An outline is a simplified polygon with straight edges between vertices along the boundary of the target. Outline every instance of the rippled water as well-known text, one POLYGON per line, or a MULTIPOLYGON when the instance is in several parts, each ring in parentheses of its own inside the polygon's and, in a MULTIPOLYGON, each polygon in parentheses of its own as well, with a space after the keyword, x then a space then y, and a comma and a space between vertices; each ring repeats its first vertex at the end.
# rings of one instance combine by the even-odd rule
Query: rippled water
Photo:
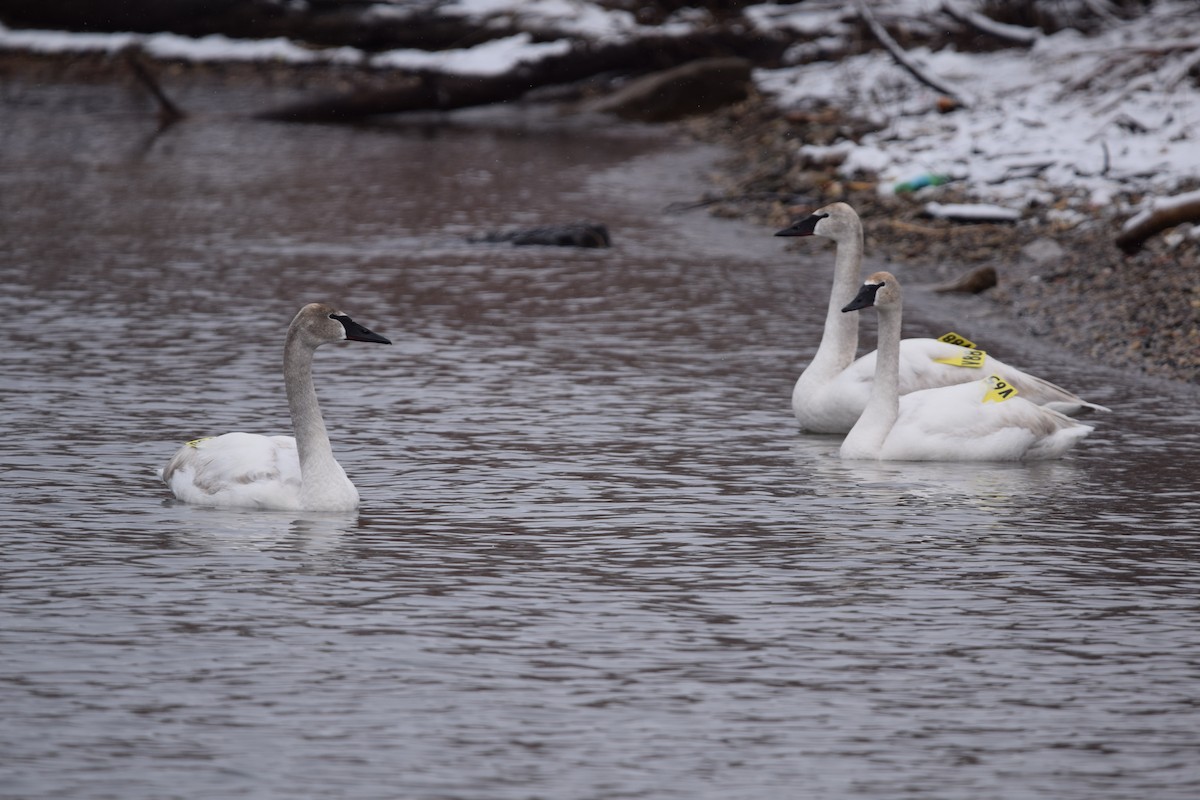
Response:
POLYGON ((144 105, 110 87, 5 86, 0 198, 4 294, 0 538, 0 797, 9 798, 767 798, 1192 798, 1200 796, 1200 629, 1197 624, 1200 415, 1195 387, 1143 381, 1020 336, 973 299, 938 305, 918 290, 907 331, 1002 337, 991 349, 1117 409, 1068 460, 1036 465, 866 465, 840 462, 835 438, 798 435, 789 410, 790 386, 819 336, 832 251, 812 239, 796 250, 759 228, 663 208, 698 196, 713 155, 668 133, 488 115, 452 126, 287 127, 216 113, 219 101, 198 90, 184 100, 212 110, 152 138, 144 105), (334 302, 396 344, 322 348, 317 379, 337 454, 364 496, 358 515, 249 513, 177 505, 154 475, 182 440, 229 430, 289 431, 279 372, 282 335, 295 309, 312 299, 334 302), (492 229, 582 218, 609 223, 614 249, 516 248, 467 240, 492 229))

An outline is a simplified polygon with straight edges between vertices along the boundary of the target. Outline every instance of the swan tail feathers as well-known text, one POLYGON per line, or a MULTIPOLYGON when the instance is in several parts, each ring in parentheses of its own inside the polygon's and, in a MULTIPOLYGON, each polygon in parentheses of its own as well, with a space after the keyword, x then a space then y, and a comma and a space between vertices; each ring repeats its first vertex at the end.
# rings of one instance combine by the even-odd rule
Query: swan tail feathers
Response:
POLYGON ((1086 401, 1073 393, 1047 380, 1023 372, 1018 376, 1009 376, 1021 394, 1039 405, 1069 416, 1079 416, 1097 412, 1111 412, 1108 407, 1086 401))
POLYGON ((1025 459, 1032 460, 1055 459, 1063 456, 1085 438, 1094 431, 1092 426, 1075 423, 1058 429, 1052 434, 1036 442, 1025 455, 1025 459))

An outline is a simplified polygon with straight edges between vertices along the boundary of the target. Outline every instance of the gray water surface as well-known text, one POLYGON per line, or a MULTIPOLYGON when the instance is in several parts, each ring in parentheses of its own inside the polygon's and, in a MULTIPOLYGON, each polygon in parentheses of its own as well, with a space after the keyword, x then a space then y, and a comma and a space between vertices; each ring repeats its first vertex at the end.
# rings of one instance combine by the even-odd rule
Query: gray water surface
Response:
MULTIPOLYGON (((939 302, 914 289, 907 334, 992 336, 985 348, 1116 409, 1067 460, 1027 465, 842 463, 835 438, 799 435, 789 410, 790 385, 817 346, 833 251, 814 239, 794 248, 757 227, 664 208, 699 197, 716 154, 670 132, 484 114, 453 125, 289 126, 203 113, 155 137, 143 103, 116 88, 5 85, 0 166, 0 275, 9 313, 1 329, 0 798, 395 798, 472 800, 858 798, 1193 798, 1200 796, 1199 421, 1196 387, 1147 380, 1080 360, 997 320, 982 300, 939 302), (395 344, 328 346, 317 353, 317 385, 337 454, 364 498, 357 515, 215 511, 176 503, 154 475, 182 441, 232 430, 290 433, 279 369, 283 334, 296 309, 313 300, 331 301, 395 344), (491 229, 581 219, 607 222, 613 249, 520 248, 468 241, 491 229)), ((221 105, 198 91, 184 103, 221 105)))

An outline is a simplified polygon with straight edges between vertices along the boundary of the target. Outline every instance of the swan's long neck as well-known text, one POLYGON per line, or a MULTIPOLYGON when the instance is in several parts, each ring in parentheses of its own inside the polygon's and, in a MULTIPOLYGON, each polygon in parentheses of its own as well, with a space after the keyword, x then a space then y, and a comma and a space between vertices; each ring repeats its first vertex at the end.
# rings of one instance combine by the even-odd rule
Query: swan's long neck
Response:
POLYGON ((899 307, 879 308, 878 341, 875 373, 869 398, 862 414, 843 442, 842 451, 844 456, 860 458, 877 458, 887 437, 896 421, 899 410, 899 372, 901 329, 901 312, 899 307))
POLYGON ((340 468, 333 455, 332 448, 320 409, 312 375, 314 349, 303 342, 296 331, 290 331, 285 345, 284 360, 284 374, 287 397, 293 424, 304 487, 302 493, 308 494, 312 482, 320 480, 331 471, 338 473, 340 468))
POLYGON ((841 309, 854 298, 859 288, 863 254, 863 238, 861 226, 855 226, 851 234, 840 238, 837 242, 834 276, 821 343, 808 369, 818 373, 838 374, 854 361, 858 345, 859 316, 853 313, 843 313, 841 309))

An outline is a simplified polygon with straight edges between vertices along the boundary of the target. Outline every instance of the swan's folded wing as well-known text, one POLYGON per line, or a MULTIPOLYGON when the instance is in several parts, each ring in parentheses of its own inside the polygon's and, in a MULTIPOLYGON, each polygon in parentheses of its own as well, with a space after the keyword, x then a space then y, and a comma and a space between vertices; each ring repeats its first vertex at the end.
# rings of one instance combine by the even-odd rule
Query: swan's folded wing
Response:
MULTIPOLYGON (((1110 410, 1106 407, 1086 401, 1073 393, 1049 381, 1003 362, 992 354, 929 338, 910 338, 901 340, 900 357, 899 390, 901 395, 925 389, 971 382, 994 372, 1003 375, 1015 385, 1026 400, 1069 415, 1110 410)), ((858 360, 866 363, 861 367, 855 362, 855 368, 874 370, 874 352, 858 360)))
POLYGON ((985 402, 989 387, 982 380, 971 383, 912 393, 901 398, 899 416, 884 446, 884 457, 899 460, 976 460, 993 461, 1058 458, 1093 430, 1090 426, 1083 425, 1058 412, 1041 407, 1018 396, 999 402, 985 402))
MULTIPOLYGON (((900 341, 899 394, 904 395, 912 392, 976 381, 985 375, 984 366, 987 362, 986 354, 975 366, 963 366, 974 362, 970 354, 978 351, 928 338, 909 338, 900 341)), ((873 380, 877 353, 873 351, 858 359, 841 374, 846 378, 869 383, 873 380)))
POLYGON ((228 507, 249 507, 286 509, 297 507, 301 483, 301 472, 294 438, 285 436, 270 437, 244 433, 230 433, 217 437, 189 442, 179 449, 163 471, 163 479, 178 499, 191 504, 228 507))
MULTIPOLYGON (((874 379, 877 351, 872 351, 856 360, 835 376, 822 380, 806 372, 798 381, 793 393, 793 407, 804 429, 819 432, 844 432, 850 430, 866 406, 874 379)), ((956 366, 938 361, 962 361, 964 354, 972 352, 966 348, 932 339, 905 339, 900 342, 899 393, 903 395, 912 392, 955 385, 978 380, 981 376, 981 368, 956 366)))

